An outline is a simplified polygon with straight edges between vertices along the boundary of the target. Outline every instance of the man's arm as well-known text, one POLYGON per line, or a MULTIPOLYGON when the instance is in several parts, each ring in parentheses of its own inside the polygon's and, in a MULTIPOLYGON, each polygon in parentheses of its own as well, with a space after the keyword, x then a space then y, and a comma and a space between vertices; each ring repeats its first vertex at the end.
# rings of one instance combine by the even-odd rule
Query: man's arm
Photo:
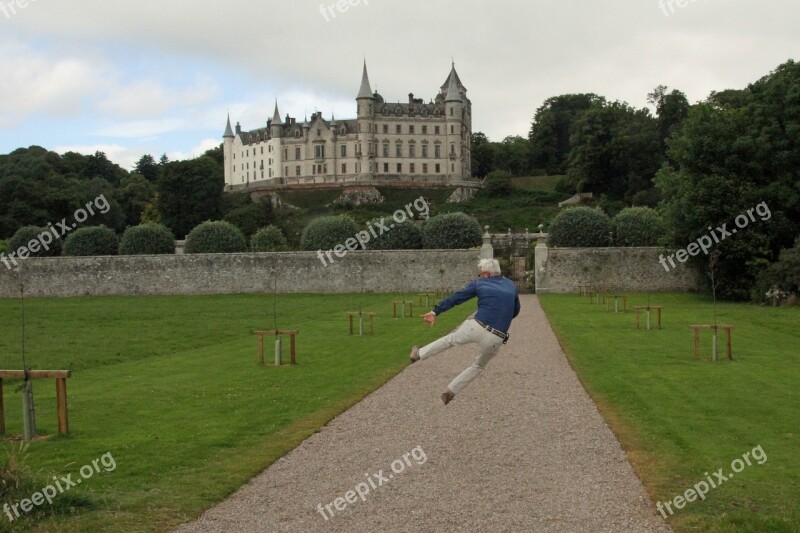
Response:
POLYGON ((477 296, 477 279, 467 285, 459 291, 450 296, 442 301, 434 307, 433 312, 438 315, 477 296))
POLYGON ((456 305, 463 303, 476 296, 477 296, 477 280, 475 280, 456 293, 447 298, 435 306, 433 310, 421 316, 425 323, 432 326, 435 324, 436 316, 450 309, 456 305))

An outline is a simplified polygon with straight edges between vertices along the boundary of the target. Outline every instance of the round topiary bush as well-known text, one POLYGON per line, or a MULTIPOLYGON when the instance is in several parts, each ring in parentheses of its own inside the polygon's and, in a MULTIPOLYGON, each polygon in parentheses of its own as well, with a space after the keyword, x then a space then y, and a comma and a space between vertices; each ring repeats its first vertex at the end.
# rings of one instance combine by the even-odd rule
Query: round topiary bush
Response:
POLYGON ((423 243, 425 248, 432 249, 462 249, 480 246, 482 242, 481 228, 476 219, 460 212, 456 212, 438 215, 427 221, 423 228, 423 243))
POLYGON ((7 253, 16 253, 21 248, 25 248, 29 253, 29 257, 47 257, 60 256, 63 248, 63 242, 53 234, 49 227, 25 226, 16 231, 14 235, 7 241, 7 253))
POLYGON ((115 232, 109 228, 104 226, 93 226, 80 228, 68 236, 64 243, 63 256, 100 256, 117 255, 119 247, 119 240, 115 232))
POLYGON ((338 245, 344 245, 346 240, 354 237, 358 231, 358 227, 354 220, 344 214, 337 216, 327 216, 321 217, 311 220, 304 230, 301 237, 301 249, 306 250, 332 250, 338 245))
POLYGON ((175 239, 173 234, 170 229, 161 224, 151 223, 147 223, 128 228, 124 233, 120 242, 119 253, 122 255, 149 255, 172 254, 175 252, 175 239))
POLYGON ((390 229, 381 234, 379 228, 380 218, 372 222, 372 226, 378 235, 374 239, 370 234, 370 240, 366 248, 373 250, 398 250, 421 249, 423 246, 423 241, 422 232, 416 224, 408 220, 402 223, 398 223, 390 217, 385 217, 382 224, 390 229))
POLYGON ((549 242, 552 246, 567 247, 604 247, 610 244, 610 222, 608 216, 600 210, 587 207, 573 207, 561 211, 553 220, 549 228, 549 242))
POLYGON ((187 236, 185 246, 185 253, 189 254, 204 253, 238 253, 247 251, 246 240, 241 230, 230 222, 222 221, 206 221, 195 227, 187 236))
POLYGON ((284 251, 288 249, 287 241, 281 229, 273 225, 269 225, 258 230, 251 238, 251 250, 255 252, 273 252, 284 251))
POLYGON ((0 253, 4 253, 7 251, 8 247, 8 242, 5 240, 0 240, 0 253))
POLYGON ((631 207, 621 210, 611 221, 611 225, 614 236, 614 244, 618 246, 657 246, 659 240, 665 235, 666 227, 659 213, 650 207, 631 207))

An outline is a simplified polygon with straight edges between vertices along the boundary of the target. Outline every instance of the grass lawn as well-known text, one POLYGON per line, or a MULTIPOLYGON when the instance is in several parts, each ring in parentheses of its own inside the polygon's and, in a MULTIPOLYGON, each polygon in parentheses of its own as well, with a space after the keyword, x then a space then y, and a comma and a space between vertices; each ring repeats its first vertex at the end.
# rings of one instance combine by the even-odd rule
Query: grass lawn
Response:
MULTIPOLYGON (((664 305, 664 330, 636 330, 634 312, 615 314, 579 295, 541 295, 540 300, 574 369, 619 438, 655 502, 669 502, 709 476, 717 484, 715 473, 721 467, 726 477, 736 469, 742 471, 709 491, 704 501, 696 500, 674 511, 669 523, 678 531, 716 531, 789 532, 800 531, 800 436, 798 429, 800 418, 800 308, 761 307, 747 304, 718 303, 718 323, 733 324, 733 361, 710 362, 711 336, 708 330, 701 335, 702 361, 693 357, 693 339, 689 324, 712 323, 712 304, 708 298, 692 294, 649 294, 649 304, 664 305), (758 451, 747 457, 753 466, 732 463, 760 445, 767 460, 758 451)), ((630 305, 647 305, 648 294, 630 294, 630 305)), ((725 356, 724 334, 720 332, 720 351, 725 356)))
MULTIPOLYGON (((273 297, 266 295, 237 295, 186 297, 123 297, 26 300, 26 351, 30 368, 73 370, 68 383, 70 436, 57 437, 54 381, 41 379, 34 382, 37 429, 50 438, 32 443, 26 462, 43 487, 54 475, 80 478, 79 468, 110 452, 117 468, 97 473, 63 495, 75 500, 74 514, 49 514, 11 524, 5 514, 0 514, 0 530, 67 531, 165 531, 196 516, 231 493, 338 414, 374 390, 406 366, 409 344, 428 342, 447 331, 474 309, 473 305, 442 316, 436 328, 426 328, 419 319, 391 319, 391 300, 398 296, 369 294, 363 297, 363 310, 376 312, 375 336, 348 336, 345 312, 359 310, 361 295, 282 295, 277 298, 278 329, 299 329, 297 366, 257 366, 257 342, 252 330, 273 328, 273 297)), ((21 369, 19 300, 0 300, 0 368, 21 369)), ((6 380, 4 390, 7 434, 21 434, 21 399, 16 382, 6 380)), ((0 487, 5 503, 15 503, 31 493, 11 497, 0 487)), ((4 442, 6 452, 15 444, 4 442)))

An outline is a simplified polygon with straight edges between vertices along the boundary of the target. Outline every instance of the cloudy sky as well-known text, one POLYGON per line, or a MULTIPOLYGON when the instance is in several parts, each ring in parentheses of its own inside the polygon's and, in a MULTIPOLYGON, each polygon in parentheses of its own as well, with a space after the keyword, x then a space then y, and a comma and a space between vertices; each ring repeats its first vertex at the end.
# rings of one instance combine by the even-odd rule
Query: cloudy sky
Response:
POLYGON ((549 97, 565 93, 592 92, 639 107, 647 107, 646 96, 659 83, 684 91, 691 102, 705 99, 712 90, 744 87, 789 59, 800 59, 800 3, 795 0, 580 0, 324 0, 139 0, 134 2, 114 0, 0 0, 0 154, 22 146, 39 145, 57 151, 103 152, 127 169, 143 154, 167 154, 172 159, 192 157, 221 142, 227 112, 247 130, 263 126, 278 98, 280 112, 300 118, 315 111, 341 118, 353 118, 363 62, 366 57, 370 79, 387 101, 406 101, 409 91, 427 100, 433 97, 449 72, 451 57, 473 103, 473 128, 498 141, 508 135, 527 135, 534 111, 549 97))

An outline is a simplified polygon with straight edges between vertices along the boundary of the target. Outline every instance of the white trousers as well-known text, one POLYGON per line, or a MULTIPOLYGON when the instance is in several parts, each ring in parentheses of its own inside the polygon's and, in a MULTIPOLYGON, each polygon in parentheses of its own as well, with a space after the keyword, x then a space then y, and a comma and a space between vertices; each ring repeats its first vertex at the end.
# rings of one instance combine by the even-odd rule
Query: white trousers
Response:
POLYGON ((423 347, 418 351, 421 360, 438 354, 454 346, 473 343, 479 347, 478 355, 474 362, 451 382, 448 387, 453 393, 457 394, 476 378, 483 371, 487 364, 496 354, 502 344, 503 339, 484 329, 473 319, 468 319, 459 326, 454 332, 439 339, 423 347))

